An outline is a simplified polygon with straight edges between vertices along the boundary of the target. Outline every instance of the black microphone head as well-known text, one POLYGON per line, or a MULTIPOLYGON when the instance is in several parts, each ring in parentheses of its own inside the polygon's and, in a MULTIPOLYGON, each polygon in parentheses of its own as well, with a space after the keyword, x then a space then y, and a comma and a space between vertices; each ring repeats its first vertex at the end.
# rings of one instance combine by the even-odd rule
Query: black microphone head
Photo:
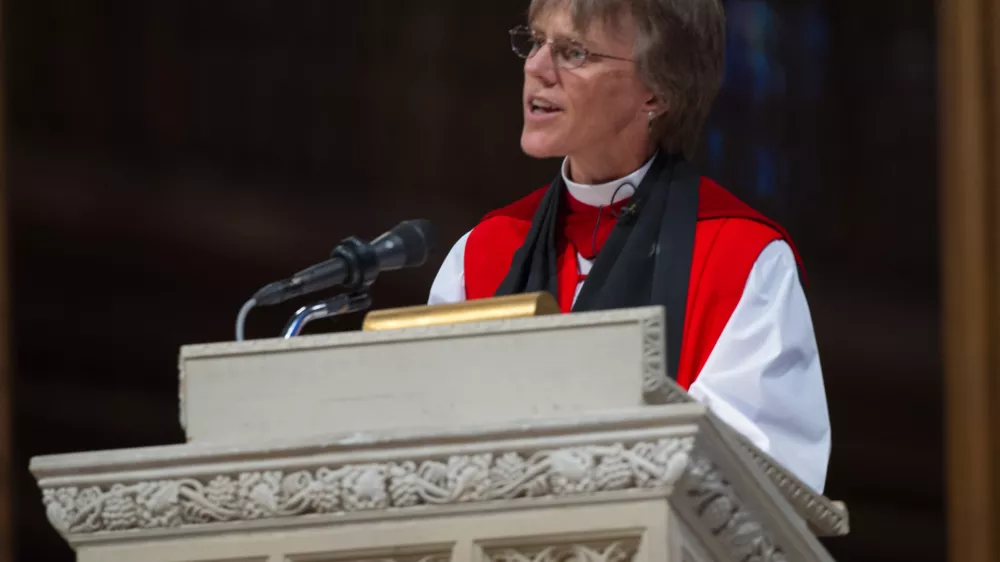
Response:
POLYGON ((372 242, 378 258, 381 270, 387 270, 419 266, 424 264, 433 250, 434 242, 434 231, 430 222, 422 219, 404 221, 372 242))
POLYGON ((423 265, 433 250, 435 240, 433 227, 429 220, 421 219, 415 219, 403 222, 394 229, 402 239, 406 253, 406 267, 423 265))

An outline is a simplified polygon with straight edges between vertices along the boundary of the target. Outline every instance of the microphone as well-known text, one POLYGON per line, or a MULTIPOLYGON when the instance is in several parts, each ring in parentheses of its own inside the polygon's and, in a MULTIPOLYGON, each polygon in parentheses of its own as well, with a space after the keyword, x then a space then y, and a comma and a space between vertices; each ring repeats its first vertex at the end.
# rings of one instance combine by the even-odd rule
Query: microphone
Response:
POLYGON ((632 223, 638 215, 637 206, 636 202, 631 202, 630 204, 622 208, 622 210, 618 213, 616 217, 619 222, 624 225, 628 225, 632 223))
POLYGON ((433 247, 434 241, 433 228, 428 220, 418 219, 403 222, 370 242, 365 242, 355 237, 346 238, 331 252, 331 258, 300 271, 286 279, 268 284, 259 290, 252 298, 258 306, 275 305, 297 297, 340 285, 344 286, 353 293, 370 286, 381 272, 424 265, 433 247))
POLYGON ((636 187, 630 182, 624 182, 616 188, 615 192, 612 194, 611 203, 613 205, 616 199, 618 192, 625 187, 631 188, 633 200, 629 201, 628 205, 624 206, 621 211, 617 212, 612 211, 616 219, 623 225, 628 225, 632 223, 637 214, 637 204, 634 198, 636 190, 636 187))

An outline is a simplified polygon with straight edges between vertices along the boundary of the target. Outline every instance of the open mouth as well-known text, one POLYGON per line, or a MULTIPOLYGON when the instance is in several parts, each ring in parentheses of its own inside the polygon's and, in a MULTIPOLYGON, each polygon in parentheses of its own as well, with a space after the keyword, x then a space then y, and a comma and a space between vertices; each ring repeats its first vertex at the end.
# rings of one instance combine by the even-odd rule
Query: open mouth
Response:
POLYGON ((529 109, 532 114, 541 115, 555 113, 561 111, 561 108, 543 99, 534 98, 529 101, 529 109))

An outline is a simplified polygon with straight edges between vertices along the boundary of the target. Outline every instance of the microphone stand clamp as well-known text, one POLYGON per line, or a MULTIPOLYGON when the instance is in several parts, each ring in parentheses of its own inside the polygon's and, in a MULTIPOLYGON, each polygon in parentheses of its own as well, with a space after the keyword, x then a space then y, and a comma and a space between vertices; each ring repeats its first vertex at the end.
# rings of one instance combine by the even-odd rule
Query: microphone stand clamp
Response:
POLYGON ((348 265, 349 276, 343 284, 348 292, 355 293, 365 292, 375 281, 379 272, 379 261, 373 245, 354 236, 350 236, 342 241, 331 254, 331 258, 342 258, 348 265))

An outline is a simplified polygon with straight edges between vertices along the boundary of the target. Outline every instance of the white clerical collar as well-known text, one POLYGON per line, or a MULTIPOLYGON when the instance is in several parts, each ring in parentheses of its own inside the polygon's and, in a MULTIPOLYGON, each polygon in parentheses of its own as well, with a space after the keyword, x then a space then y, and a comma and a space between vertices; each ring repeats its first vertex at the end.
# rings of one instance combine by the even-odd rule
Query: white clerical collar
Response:
POLYGON ((567 177, 568 158, 564 159, 562 166, 562 174, 563 180, 571 197, 582 203, 593 206, 605 206, 631 197, 649 169, 655 157, 655 153, 643 166, 625 177, 605 183, 588 185, 574 182, 567 177))

